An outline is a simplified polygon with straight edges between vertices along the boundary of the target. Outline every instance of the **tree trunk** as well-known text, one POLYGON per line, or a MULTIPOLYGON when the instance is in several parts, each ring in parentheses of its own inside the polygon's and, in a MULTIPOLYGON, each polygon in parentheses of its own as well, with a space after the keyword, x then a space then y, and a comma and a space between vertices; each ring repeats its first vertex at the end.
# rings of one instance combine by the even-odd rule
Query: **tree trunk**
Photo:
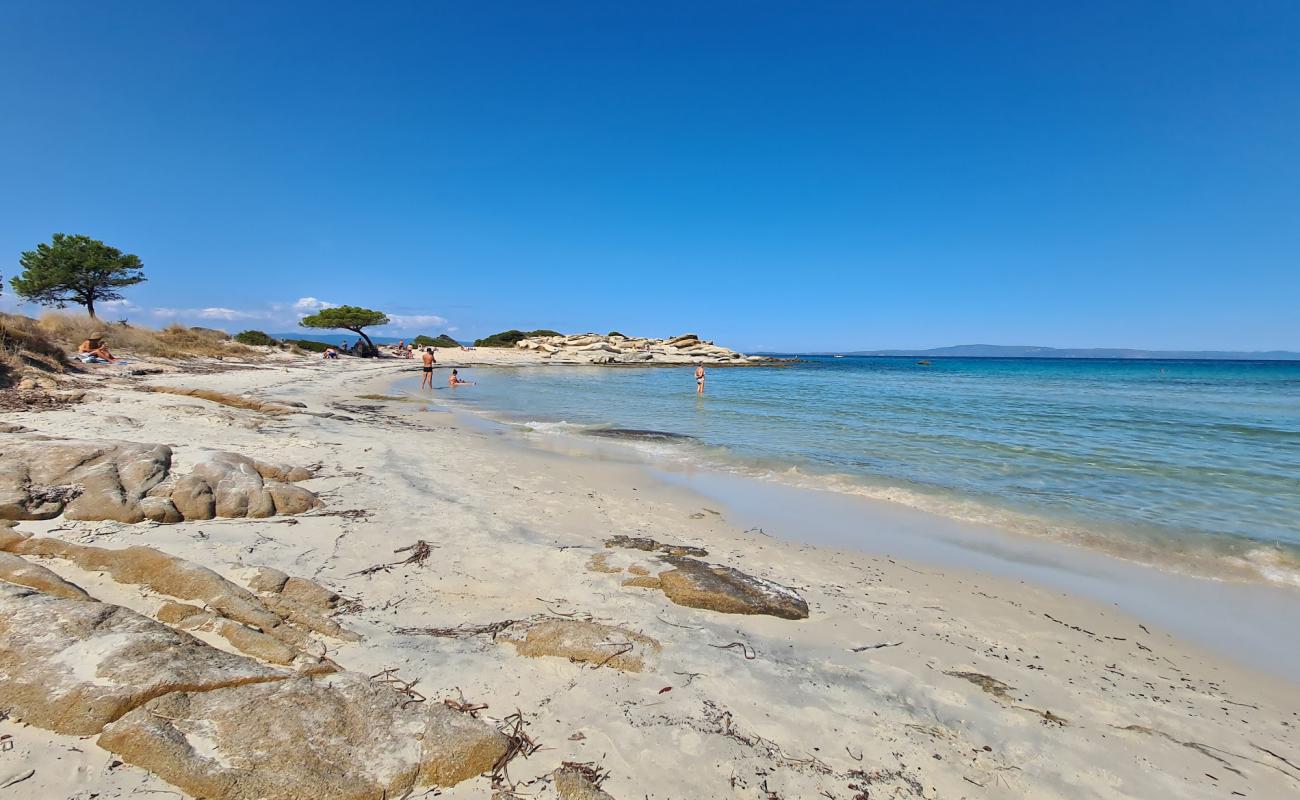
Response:
POLYGON ((95 319, 96 317, 93 298, 85 300, 85 305, 88 312, 90 318, 95 319))
POLYGON ((377 355, 378 353, 377 349, 368 336, 360 329, 349 329, 362 337, 366 343, 366 352, 372 356, 377 355))

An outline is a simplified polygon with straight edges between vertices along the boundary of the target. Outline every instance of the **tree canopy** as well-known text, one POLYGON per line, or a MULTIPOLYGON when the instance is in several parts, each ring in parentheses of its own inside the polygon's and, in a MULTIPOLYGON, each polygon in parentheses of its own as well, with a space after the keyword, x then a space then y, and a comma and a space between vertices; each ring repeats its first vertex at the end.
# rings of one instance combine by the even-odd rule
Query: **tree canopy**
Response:
POLYGON ((351 331, 359 335, 366 343, 366 353, 373 354, 378 351, 363 329, 387 324, 390 320, 384 312, 347 305, 321 310, 300 320, 299 325, 310 328, 342 329, 351 331))
POLYGON ((562 335, 554 331, 546 329, 540 329, 528 332, 512 329, 476 340, 475 347, 513 347, 519 341, 525 338, 555 336, 562 335))
POLYGON ((20 257, 20 264, 24 271, 11 279, 11 285, 17 294, 32 302, 61 308, 70 303, 84 306, 91 317, 95 317, 95 302, 123 299, 118 289, 144 282, 141 259, 133 254, 128 254, 87 236, 55 233, 50 243, 40 243, 35 250, 23 252, 20 257))

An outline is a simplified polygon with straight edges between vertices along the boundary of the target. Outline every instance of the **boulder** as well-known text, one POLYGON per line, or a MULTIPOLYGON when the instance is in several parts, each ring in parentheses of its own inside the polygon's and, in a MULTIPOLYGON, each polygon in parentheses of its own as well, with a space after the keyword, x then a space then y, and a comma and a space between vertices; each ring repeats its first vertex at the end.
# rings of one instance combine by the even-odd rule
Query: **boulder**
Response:
POLYGON ((131 523, 147 520, 172 524, 187 519, 209 519, 217 515, 227 517, 263 517, 275 514, 300 514, 320 506, 319 499, 312 492, 287 482, 309 478, 311 471, 283 464, 262 462, 232 453, 207 452, 191 474, 178 479, 171 475, 172 451, 163 445, 107 441, 68 440, 34 437, 7 445, 0 457, 0 519, 48 519, 62 514, 74 520, 109 520, 131 523))
POLYGON ((91 600, 91 596, 80 587, 64 579, 56 573, 43 566, 28 561, 16 555, 6 552, 0 552, 0 580, 20 586, 28 587, 53 596, 74 600, 91 600))
POLYGON ((660 573, 658 577, 664 594, 677 605, 736 614, 761 614, 794 620, 807 618, 809 613, 808 605, 797 592, 774 582, 746 574, 733 568, 683 557, 665 556, 674 569, 660 573))
POLYGON ((145 518, 135 504, 167 475, 171 460, 171 449, 161 445, 147 445, 123 442, 49 439, 38 436, 8 443, 0 457, 0 517, 8 519, 48 519, 64 513, 75 519, 109 519, 125 522, 137 522, 145 518))
POLYGON ((661 648, 660 643, 649 637, 619 627, 572 619, 548 619, 528 626, 512 627, 499 634, 499 638, 514 645, 521 655, 531 657, 551 656, 608 667, 627 672, 641 672, 645 665, 645 655, 659 654, 661 648))
POLYGON ((283 679, 286 674, 245 657, 223 652, 190 636, 116 605, 51 596, 31 589, 0 585, 0 707, 27 723, 65 734, 91 735, 129 711, 154 698, 179 690, 198 691, 283 679))
POLYGON ((419 786, 449 787, 492 769, 507 753, 508 739, 485 723, 437 703, 413 703, 389 688, 354 673, 342 673, 322 679, 300 678, 279 682, 197 693, 177 691, 131 712, 104 730, 97 743, 126 761, 149 770, 191 795, 219 800, 372 800, 401 797, 419 786))

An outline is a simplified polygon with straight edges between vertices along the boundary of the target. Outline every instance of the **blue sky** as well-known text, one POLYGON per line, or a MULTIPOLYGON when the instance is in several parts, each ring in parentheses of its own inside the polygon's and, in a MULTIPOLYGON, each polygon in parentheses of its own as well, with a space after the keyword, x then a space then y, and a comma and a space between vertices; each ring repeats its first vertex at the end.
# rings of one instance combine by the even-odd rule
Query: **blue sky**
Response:
POLYGON ((1300 350, 1300 3, 1087 3, 675 3, 312 3, 40 2, 0 5, 0 308, 12 309, 18 254, 57 231, 89 234, 142 257, 150 280, 104 316, 283 331, 310 305, 345 302, 388 310, 396 333, 452 331, 462 339, 512 327, 661 335, 689 330, 744 349, 848 349, 969 343, 1300 350))

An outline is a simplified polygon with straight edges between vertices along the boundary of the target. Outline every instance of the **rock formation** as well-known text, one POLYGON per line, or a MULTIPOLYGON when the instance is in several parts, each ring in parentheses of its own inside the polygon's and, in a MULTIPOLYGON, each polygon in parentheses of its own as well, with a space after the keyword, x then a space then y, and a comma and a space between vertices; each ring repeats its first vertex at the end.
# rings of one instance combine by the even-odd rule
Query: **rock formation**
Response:
POLYGON ((748 356, 689 334, 663 339, 627 337, 620 335, 579 334, 524 338, 516 343, 516 348, 540 353, 543 358, 574 363, 619 364, 713 364, 746 365, 769 362, 774 359, 758 356, 748 356))
POLYGON ((315 494, 292 483, 312 476, 308 470, 218 451, 205 452, 191 473, 179 478, 172 473, 172 451, 167 445, 48 438, 33 436, 6 443, 0 455, 0 518, 21 520, 48 519, 62 514, 69 519, 108 520, 131 523, 147 520, 168 523, 224 517, 263 517, 304 513, 321 505, 315 494))
POLYGON ((678 605, 736 614, 763 614, 794 620, 807 618, 809 613, 807 604, 800 595, 793 590, 771 581, 749 575, 733 568, 686 558, 668 556, 664 558, 675 568, 658 574, 660 587, 668 598, 678 605))
POLYGON ((319 598, 332 593, 304 579, 292 579, 302 586, 296 596, 273 592, 255 595, 212 570, 144 545, 113 549, 78 544, 55 538, 34 537, 9 529, 0 531, 0 550, 18 554, 63 558, 87 570, 107 572, 118 582, 144 586, 158 593, 179 599, 200 602, 215 614, 258 630, 300 650, 307 641, 305 629, 346 641, 356 641, 361 638, 325 615, 332 606, 322 605, 319 598), (297 598, 317 598, 307 602, 297 598))
POLYGON ((150 770, 194 796, 235 800, 302 800, 320 798, 335 800, 367 800, 402 797, 417 786, 450 786, 490 770, 507 754, 508 740, 485 723, 437 703, 413 703, 392 690, 351 672, 322 679, 305 678, 206 692, 175 692, 130 712, 104 730, 97 743, 129 762, 150 770))
POLYGON ((107 724, 149 700, 174 691, 203 691, 246 683, 284 679, 286 673, 241 656, 229 654, 122 607, 92 601, 66 599, 23 588, 0 584, 0 707, 29 724, 62 733, 81 735, 96 734, 107 724))

